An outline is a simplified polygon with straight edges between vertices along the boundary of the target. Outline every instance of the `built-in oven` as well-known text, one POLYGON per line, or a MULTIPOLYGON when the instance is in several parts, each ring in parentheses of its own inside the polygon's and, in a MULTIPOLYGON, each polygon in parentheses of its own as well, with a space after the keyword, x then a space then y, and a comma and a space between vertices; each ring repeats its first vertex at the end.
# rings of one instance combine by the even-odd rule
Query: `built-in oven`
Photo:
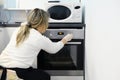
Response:
POLYGON ((64 28, 60 29, 48 29, 44 35, 48 37, 54 42, 56 42, 60 40, 66 35, 69 33, 72 33, 73 35, 73 39, 71 41, 64 45, 64 46, 60 51, 55 54, 50 54, 42 50, 38 56, 37 65, 38 69, 42 69, 46 71, 51 75, 56 76, 69 76, 73 75, 78 76, 83 76, 84 74, 84 27, 79 28, 75 29, 77 28, 70 29, 72 28, 67 29, 69 28, 62 29, 64 28))

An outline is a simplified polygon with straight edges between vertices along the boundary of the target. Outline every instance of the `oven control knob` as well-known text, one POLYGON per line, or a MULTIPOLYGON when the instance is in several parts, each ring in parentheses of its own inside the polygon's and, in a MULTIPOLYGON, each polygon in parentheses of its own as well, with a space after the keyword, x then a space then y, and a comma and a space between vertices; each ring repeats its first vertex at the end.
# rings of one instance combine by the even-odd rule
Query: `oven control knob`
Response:
POLYGON ((50 37, 52 37, 54 35, 50 33, 50 37))

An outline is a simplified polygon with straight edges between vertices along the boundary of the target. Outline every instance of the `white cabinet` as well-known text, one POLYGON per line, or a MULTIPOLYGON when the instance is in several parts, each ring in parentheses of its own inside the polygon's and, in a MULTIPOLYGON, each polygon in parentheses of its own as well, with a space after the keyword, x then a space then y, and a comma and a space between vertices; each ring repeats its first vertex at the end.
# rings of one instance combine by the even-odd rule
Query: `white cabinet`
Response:
POLYGON ((8 8, 6 9, 10 8, 14 9, 18 8, 18 0, 4 0, 4 8, 8 8))
POLYGON ((4 27, 1 27, 0 25, 0 54, 5 47, 4 42, 5 44, 4 32, 4 27))
POLYGON ((6 47, 9 42, 13 32, 17 27, 0 27, 0 54, 5 47, 6 47))
POLYGON ((39 8, 44 9, 46 5, 47 0, 19 0, 19 9, 30 9, 39 8))
POLYGON ((44 9, 45 7, 45 2, 46 4, 47 0, 4 0, 4 8, 9 9, 30 9, 39 8, 44 9))
POLYGON ((84 76, 51 76, 51 80, 84 80, 83 77, 84 76))
POLYGON ((8 42, 9 42, 13 32, 17 27, 0 27, 0 53, 1 53, 3 49, 7 46, 8 42))
POLYGON ((0 6, 4 4, 3 0, 0 0, 0 6))
POLYGON ((7 45, 10 40, 11 37, 13 32, 14 32, 15 29, 17 29, 17 27, 5 27, 4 30, 5 39, 5 43, 3 44, 7 45))

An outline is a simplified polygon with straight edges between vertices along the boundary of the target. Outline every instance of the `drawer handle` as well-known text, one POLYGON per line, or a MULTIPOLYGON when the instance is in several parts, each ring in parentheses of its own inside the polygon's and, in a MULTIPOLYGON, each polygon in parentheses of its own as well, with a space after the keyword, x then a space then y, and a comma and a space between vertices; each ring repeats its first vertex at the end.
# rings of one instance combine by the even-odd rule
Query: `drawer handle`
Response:
POLYGON ((69 42, 66 44, 81 44, 83 42, 69 42))

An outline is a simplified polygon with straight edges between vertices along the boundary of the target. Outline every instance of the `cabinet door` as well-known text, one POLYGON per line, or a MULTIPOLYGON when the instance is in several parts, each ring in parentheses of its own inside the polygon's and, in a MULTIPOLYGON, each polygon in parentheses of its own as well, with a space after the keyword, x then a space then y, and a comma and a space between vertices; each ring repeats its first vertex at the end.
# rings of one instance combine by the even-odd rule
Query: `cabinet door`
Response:
POLYGON ((18 27, 6 27, 5 26, 4 31, 5 41, 4 39, 5 43, 3 44, 7 45, 8 44, 13 33, 17 28, 18 27))
POLYGON ((5 47, 4 42, 5 44, 4 39, 5 41, 4 34, 4 28, 2 27, 0 27, 0 54, 5 47))
POLYGON ((84 76, 51 76, 51 80, 84 80, 83 77, 84 76))
POLYGON ((31 9, 38 8, 45 9, 45 8, 47 1, 48 0, 4 0, 4 8, 11 9, 31 9))
POLYGON ((4 8, 8 8, 6 9, 13 8, 18 8, 18 0, 4 0, 4 8))
POLYGON ((39 8, 44 9, 45 8, 45 4, 47 0, 19 0, 19 8, 22 9, 30 9, 39 8))

